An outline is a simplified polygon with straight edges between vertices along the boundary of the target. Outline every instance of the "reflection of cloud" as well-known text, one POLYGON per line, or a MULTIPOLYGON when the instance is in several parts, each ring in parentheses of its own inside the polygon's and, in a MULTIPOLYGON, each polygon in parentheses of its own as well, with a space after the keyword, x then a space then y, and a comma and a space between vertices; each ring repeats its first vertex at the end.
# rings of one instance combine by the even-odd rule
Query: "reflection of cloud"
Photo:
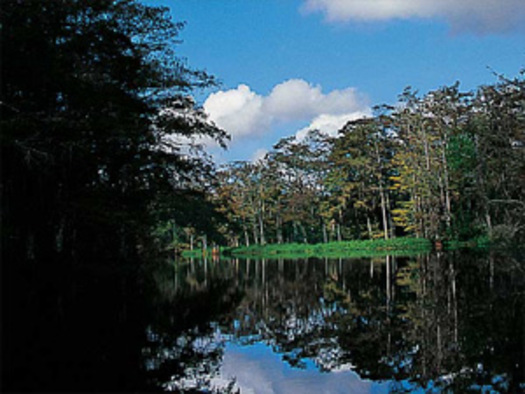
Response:
POLYGON ((388 393, 388 383, 377 383, 369 381, 361 380, 357 374, 348 370, 341 370, 335 373, 322 373, 312 367, 304 369, 295 369, 283 362, 280 355, 273 353, 270 347, 260 344, 246 347, 242 347, 229 344, 226 348, 221 371, 222 377, 228 379, 235 377, 242 393, 270 394, 285 393, 302 393, 306 394, 329 393, 388 393))
POLYGON ((525 4, 523 0, 380 0, 305 0, 304 9, 308 11, 319 11, 325 14, 327 20, 331 22, 364 21, 377 21, 393 19, 426 18, 443 18, 447 20, 454 31, 469 31, 484 33, 502 31, 517 27, 525 21, 525 4))
POLYGON ((276 123, 303 121, 309 122, 321 116, 334 116, 349 115, 359 112, 368 111, 365 97, 353 88, 349 88, 323 93, 320 86, 315 86, 301 79, 291 79, 275 86, 267 97, 260 95, 252 91, 249 86, 242 84, 235 89, 213 93, 208 97, 203 106, 212 121, 231 134, 233 138, 265 134, 276 123))

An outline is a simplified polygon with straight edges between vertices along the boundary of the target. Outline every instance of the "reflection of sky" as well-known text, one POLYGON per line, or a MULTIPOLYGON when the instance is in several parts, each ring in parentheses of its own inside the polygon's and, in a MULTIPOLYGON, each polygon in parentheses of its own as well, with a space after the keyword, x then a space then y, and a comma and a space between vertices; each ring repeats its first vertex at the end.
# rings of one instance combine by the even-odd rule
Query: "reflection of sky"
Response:
POLYGON ((308 363, 305 369, 293 368, 282 360, 282 356, 273 352, 271 348, 263 344, 257 344, 249 346, 241 346, 229 343, 225 349, 221 373, 222 377, 226 379, 236 378, 237 385, 243 394, 247 393, 262 394, 293 393, 388 393, 389 382, 374 382, 360 379, 356 373, 349 370, 343 370, 326 373, 319 372, 312 363, 308 363))

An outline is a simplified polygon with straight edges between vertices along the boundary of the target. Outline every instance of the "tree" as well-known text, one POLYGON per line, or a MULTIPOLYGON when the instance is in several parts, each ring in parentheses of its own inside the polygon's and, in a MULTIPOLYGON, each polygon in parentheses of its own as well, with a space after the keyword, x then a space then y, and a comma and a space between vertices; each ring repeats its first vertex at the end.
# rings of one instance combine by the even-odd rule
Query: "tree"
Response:
MULTIPOLYGON (((369 238, 375 238, 377 234, 373 227, 383 228, 379 235, 386 239, 390 237, 389 225, 390 213, 388 191, 390 164, 392 153, 392 145, 386 130, 379 117, 348 122, 340 132, 340 137, 334 140, 334 144, 330 157, 330 172, 329 179, 335 193, 343 203, 342 209, 349 208, 354 220, 354 225, 357 229, 366 218, 366 233, 369 238), (380 216, 376 227, 376 216, 380 216), (375 214, 379 209, 380 215, 375 214)), ((359 229, 357 236, 361 236, 359 229)))
POLYGON ((207 135, 222 141, 225 134, 207 122, 204 113, 189 96, 193 89, 209 85, 213 80, 204 73, 190 69, 173 52, 182 25, 171 21, 165 8, 147 6, 132 0, 77 0, 31 1, 6 0, 2 2, 0 13, 2 64, 0 99, 1 152, 2 292, 2 320, 10 323, 2 326, 2 357, 2 389, 18 392, 27 388, 39 391, 108 390, 151 391, 141 380, 140 354, 130 344, 144 335, 146 327, 141 314, 148 281, 144 263, 154 263, 150 252, 158 250, 153 229, 166 228, 157 238, 167 235, 175 239, 182 224, 189 224, 188 206, 200 205, 198 210, 203 216, 213 208, 203 196, 202 189, 212 169, 201 149, 188 143, 194 136, 207 135), (121 364, 129 365, 128 376, 122 380, 113 368, 121 364), (44 351, 39 337, 53 344, 44 351), (86 365, 96 366, 89 374, 86 365), (84 340, 72 342, 76 335, 84 340))
POLYGON ((166 8, 146 6, 133 0, 98 0, 87 2, 72 0, 45 2, 7 0, 2 5, 2 87, 1 92, 2 126, 2 249, 9 261, 72 261, 97 256, 114 261, 126 260, 146 245, 155 219, 154 212, 159 196, 186 187, 191 179, 199 179, 207 165, 204 159, 184 149, 183 138, 206 134, 223 142, 225 133, 207 122, 204 113, 188 95, 194 88, 208 86, 214 80, 204 73, 189 68, 173 52, 182 24, 172 22, 166 8))
POLYGON ((511 79, 500 76, 497 84, 481 87, 477 93, 473 103, 475 110, 470 119, 470 127, 474 135, 474 150, 477 163, 476 168, 477 198, 480 202, 479 214, 490 237, 502 240, 514 239, 519 241, 525 239, 525 223, 523 219, 525 215, 525 163, 525 70, 518 77, 511 79))

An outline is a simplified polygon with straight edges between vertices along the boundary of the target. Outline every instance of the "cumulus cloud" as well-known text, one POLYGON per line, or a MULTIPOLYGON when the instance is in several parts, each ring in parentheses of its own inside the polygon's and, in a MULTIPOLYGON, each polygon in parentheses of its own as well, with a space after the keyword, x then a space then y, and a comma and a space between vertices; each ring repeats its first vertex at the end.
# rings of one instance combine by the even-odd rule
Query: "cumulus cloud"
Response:
POLYGON ((336 119, 353 117, 368 111, 367 98, 352 87, 323 94, 321 86, 311 84, 301 79, 291 79, 275 86, 267 96, 260 95, 252 91, 247 85, 241 84, 237 88, 211 94, 204 103, 204 109, 212 121, 232 135, 232 139, 265 134, 273 125, 289 122, 316 122, 333 123, 336 119))
POLYGON ((268 150, 264 148, 260 148, 255 151, 252 156, 251 161, 255 163, 256 162, 263 160, 268 152, 268 150))
POLYGON ((321 131, 323 134, 331 136, 336 136, 338 131, 349 121, 371 116, 371 110, 366 110, 340 115, 332 115, 324 114, 314 118, 310 124, 306 127, 297 131, 296 136, 297 140, 301 140, 305 138, 308 132, 315 129, 321 131))
POLYGON ((480 33, 495 32, 513 28, 525 22, 525 5, 524 0, 393 0, 305 0, 303 8, 308 12, 323 12, 328 22, 363 21, 379 21, 393 19, 424 18, 443 18, 447 20, 454 31, 472 31, 480 33))
POLYGON ((256 130, 256 131, 265 129, 270 123, 270 119, 264 116, 263 105, 263 97, 256 94, 246 85, 242 84, 235 89, 225 91, 221 91, 211 94, 204 103, 204 110, 217 125, 230 133, 234 136, 240 136, 249 134, 256 130))

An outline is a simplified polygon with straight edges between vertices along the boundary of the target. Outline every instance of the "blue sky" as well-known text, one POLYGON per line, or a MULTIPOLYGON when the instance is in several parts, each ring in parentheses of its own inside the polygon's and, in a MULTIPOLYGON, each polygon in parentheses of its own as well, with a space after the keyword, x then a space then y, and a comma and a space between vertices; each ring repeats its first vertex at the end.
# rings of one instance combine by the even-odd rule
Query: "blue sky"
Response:
POLYGON ((191 66, 207 70, 222 82, 217 89, 197 93, 197 98, 214 121, 233 135, 227 153, 211 148, 218 161, 233 160, 249 160, 268 149, 282 137, 314 126, 331 134, 347 120, 365 115, 373 104, 395 103, 399 93, 409 85, 423 92, 460 81, 463 91, 496 81, 487 66, 512 78, 525 64, 525 0, 229 0, 151 0, 153 4, 169 6, 175 20, 188 22, 181 36, 184 42, 178 48, 179 55, 186 57, 191 66))

